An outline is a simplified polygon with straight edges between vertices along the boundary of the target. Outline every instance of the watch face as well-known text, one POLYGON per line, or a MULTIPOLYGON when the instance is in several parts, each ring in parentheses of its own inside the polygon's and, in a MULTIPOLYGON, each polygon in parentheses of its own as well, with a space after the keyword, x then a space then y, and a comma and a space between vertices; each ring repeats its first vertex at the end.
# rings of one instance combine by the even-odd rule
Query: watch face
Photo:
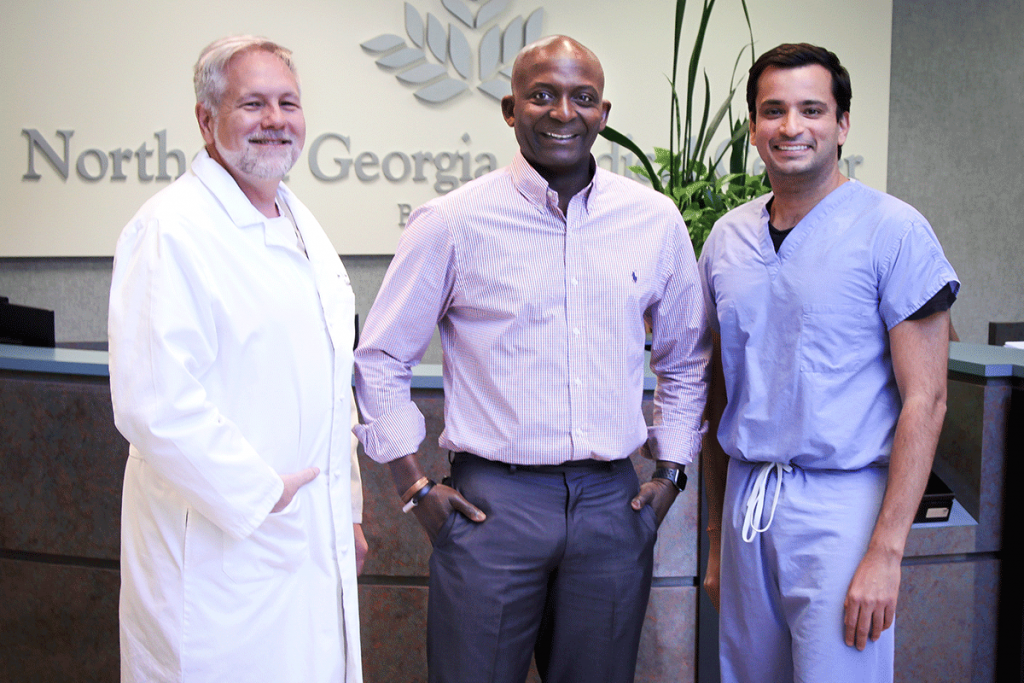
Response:
POLYGON ((663 478, 672 482, 680 492, 684 489, 687 479, 685 472, 681 469, 669 468, 657 468, 651 478, 663 478))

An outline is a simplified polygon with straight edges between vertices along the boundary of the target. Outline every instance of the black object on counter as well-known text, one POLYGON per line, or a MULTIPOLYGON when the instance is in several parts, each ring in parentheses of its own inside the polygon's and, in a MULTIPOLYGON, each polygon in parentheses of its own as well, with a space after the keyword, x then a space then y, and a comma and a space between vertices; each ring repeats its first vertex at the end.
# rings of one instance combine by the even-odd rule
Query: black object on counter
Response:
POLYGON ((0 297, 0 343, 25 345, 51 348, 55 346, 54 319, 54 311, 11 304, 6 297, 0 297))

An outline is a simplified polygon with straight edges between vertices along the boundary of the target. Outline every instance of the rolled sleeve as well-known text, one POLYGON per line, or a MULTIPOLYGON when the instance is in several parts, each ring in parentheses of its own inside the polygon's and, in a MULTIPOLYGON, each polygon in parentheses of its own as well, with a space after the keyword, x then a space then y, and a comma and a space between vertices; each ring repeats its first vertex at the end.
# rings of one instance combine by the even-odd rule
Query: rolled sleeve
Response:
POLYGON ((699 452, 705 427, 703 417, 707 394, 707 376, 711 352, 710 336, 707 328, 704 301, 693 249, 681 219, 673 232, 671 273, 662 299, 651 314, 652 329, 651 368, 658 379, 654 397, 654 424, 648 430, 648 449, 651 457, 684 464, 692 462, 699 452))
POLYGON ((353 431, 363 444, 366 454, 375 461, 384 463, 415 452, 425 437, 425 419, 411 399, 412 369, 422 358, 431 340, 435 326, 449 305, 454 279, 454 247, 449 230, 441 216, 428 204, 413 213, 367 319, 355 357, 356 392, 365 423, 355 426, 353 431))

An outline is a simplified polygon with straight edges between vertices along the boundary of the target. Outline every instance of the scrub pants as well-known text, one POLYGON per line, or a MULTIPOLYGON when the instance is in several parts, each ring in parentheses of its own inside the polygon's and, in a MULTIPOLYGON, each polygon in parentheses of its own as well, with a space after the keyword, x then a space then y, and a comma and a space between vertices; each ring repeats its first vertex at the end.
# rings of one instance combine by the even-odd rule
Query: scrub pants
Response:
POLYGON ((630 460, 545 467, 510 466, 459 453, 452 465, 453 486, 488 515, 485 522, 477 524, 454 512, 437 536, 431 558, 428 618, 428 679, 433 683, 522 683, 528 674, 531 655, 535 655, 539 672, 546 683, 628 683, 633 681, 640 635, 650 591, 657 520, 649 505, 638 513, 629 506, 640 485, 630 460))
MULTIPOLYGON (((742 535, 747 502, 763 463, 747 463, 730 457, 723 516, 721 582, 720 658, 723 683, 778 683, 782 681, 854 683, 893 681, 894 626, 884 631, 879 641, 869 642, 863 652, 844 644, 844 601, 849 584, 869 542, 885 490, 888 471, 886 467, 870 467, 855 471, 807 470, 796 466, 784 473, 773 518, 768 530, 755 534, 751 543, 743 542, 742 535)), ((763 529, 771 516, 779 469, 775 469, 766 481, 764 507, 756 526, 763 529)))

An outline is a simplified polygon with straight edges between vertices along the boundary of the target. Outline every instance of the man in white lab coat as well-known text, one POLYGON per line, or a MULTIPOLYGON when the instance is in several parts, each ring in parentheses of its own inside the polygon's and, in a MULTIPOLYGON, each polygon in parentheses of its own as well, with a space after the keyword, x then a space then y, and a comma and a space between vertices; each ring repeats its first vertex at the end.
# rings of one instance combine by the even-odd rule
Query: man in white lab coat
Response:
POLYGON ((110 379, 116 425, 130 443, 123 492, 120 618, 121 666, 123 681, 361 681, 356 575, 367 547, 360 528, 361 497, 350 429, 354 300, 348 277, 332 244, 309 212, 280 181, 300 155, 306 133, 299 88, 290 52, 264 39, 245 36, 220 39, 204 50, 195 68, 196 114, 206 146, 179 180, 150 199, 124 229, 116 249, 109 311, 110 379))

